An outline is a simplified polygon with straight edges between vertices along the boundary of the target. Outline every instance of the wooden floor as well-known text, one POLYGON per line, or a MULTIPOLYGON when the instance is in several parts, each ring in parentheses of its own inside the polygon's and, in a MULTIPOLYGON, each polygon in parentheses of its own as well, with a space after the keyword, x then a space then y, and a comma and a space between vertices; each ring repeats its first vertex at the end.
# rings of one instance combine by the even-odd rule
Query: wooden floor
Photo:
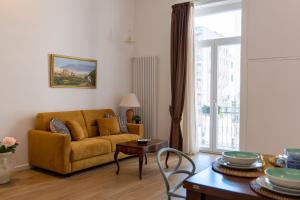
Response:
MULTIPOLYGON (((116 167, 114 163, 94 168, 77 173, 69 177, 64 177, 60 176, 40 170, 35 169, 27 170, 15 173, 10 184, 0 185, 0 200, 97 200, 162 200, 166 199, 165 186, 156 162, 156 159, 154 155, 148 155, 148 165, 144 165, 143 175, 143 179, 139 181, 138 174, 138 158, 134 157, 120 161, 120 165, 121 167, 119 176, 115 174, 116 167)), ((216 156, 208 154, 204 154, 200 153, 192 157, 196 164, 198 172, 210 166, 210 163, 214 160, 216 156)), ((177 160, 173 157, 171 157, 170 164, 175 164, 177 160)), ((188 169, 187 162, 184 162, 183 166, 188 169)), ((175 181, 181 177, 172 178, 172 182, 175 181)), ((184 193, 183 189, 179 192, 184 193)))

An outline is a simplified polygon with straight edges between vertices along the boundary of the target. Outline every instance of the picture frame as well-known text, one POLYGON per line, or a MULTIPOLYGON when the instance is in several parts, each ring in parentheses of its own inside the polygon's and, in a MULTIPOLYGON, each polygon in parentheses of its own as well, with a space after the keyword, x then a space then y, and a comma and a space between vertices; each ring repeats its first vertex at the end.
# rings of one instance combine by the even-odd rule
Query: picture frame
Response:
POLYGON ((97 71, 98 65, 97 60, 93 59, 68 56, 56 54, 50 54, 50 88, 72 88, 93 89, 97 89, 97 71))

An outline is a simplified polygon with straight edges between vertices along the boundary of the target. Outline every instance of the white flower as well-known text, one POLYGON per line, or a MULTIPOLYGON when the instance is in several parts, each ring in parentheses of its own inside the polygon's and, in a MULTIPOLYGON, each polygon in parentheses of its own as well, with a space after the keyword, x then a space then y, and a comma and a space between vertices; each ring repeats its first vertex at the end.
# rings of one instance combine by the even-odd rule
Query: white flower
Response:
POLYGON ((12 146, 16 144, 16 142, 17 142, 15 138, 11 137, 5 137, 2 141, 2 145, 3 145, 7 148, 12 146))

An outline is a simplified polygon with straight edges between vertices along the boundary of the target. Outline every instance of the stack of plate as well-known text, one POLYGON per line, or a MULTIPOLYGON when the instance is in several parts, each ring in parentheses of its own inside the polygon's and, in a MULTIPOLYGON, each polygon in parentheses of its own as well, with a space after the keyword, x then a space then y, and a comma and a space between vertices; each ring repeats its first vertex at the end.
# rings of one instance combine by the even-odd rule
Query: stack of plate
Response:
POLYGON ((261 168, 263 165, 263 163, 261 159, 260 160, 260 155, 256 153, 240 151, 227 151, 222 153, 222 157, 218 158, 217 161, 219 164, 225 167, 230 168, 244 170, 248 170, 261 168))
POLYGON ((300 149, 294 148, 288 148, 284 150, 286 157, 287 157, 286 162, 286 166, 287 168, 300 169, 300 149))
POLYGON ((295 169, 281 168, 269 168, 265 170, 265 176, 260 177, 256 179, 257 184, 266 189, 277 193, 294 196, 299 196, 300 198, 300 170, 295 169))

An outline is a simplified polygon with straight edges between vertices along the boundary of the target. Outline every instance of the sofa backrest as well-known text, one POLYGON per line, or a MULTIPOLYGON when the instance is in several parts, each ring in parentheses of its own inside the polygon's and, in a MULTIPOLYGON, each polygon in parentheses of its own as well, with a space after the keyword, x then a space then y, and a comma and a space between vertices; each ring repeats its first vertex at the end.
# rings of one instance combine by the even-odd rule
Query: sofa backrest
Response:
POLYGON ((87 129, 88 137, 92 137, 99 136, 99 131, 97 123, 98 118, 99 119, 104 118, 105 114, 105 113, 109 114, 113 116, 116 116, 113 110, 111 109, 101 109, 97 110, 83 110, 81 111, 85 121, 87 129))
POLYGON ((35 129, 40 130, 49 131, 49 126, 50 122, 53 118, 57 118, 65 122, 68 120, 76 120, 81 126, 86 136, 89 136, 84 118, 81 111, 67 111, 63 112, 56 112, 38 113, 37 115, 35 125, 35 129))

